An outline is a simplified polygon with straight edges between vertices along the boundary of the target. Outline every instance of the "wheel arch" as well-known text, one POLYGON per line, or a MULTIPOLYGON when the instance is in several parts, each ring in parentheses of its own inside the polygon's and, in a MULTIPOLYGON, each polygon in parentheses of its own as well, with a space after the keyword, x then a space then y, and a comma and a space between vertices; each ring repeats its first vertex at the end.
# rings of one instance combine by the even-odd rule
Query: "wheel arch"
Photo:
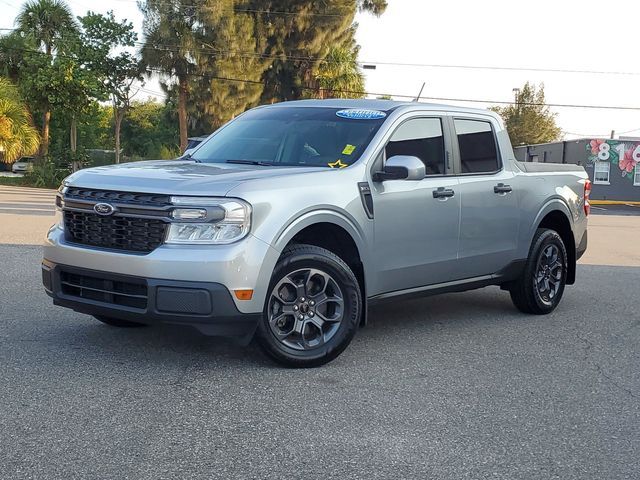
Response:
POLYGON ((559 234, 563 241, 567 250, 568 261, 567 284, 571 285, 575 283, 576 275, 576 245, 574 237, 570 212, 567 206, 562 202, 558 200, 546 205, 548 207, 543 209, 534 223, 534 227, 530 237, 533 238, 536 230, 540 228, 545 228, 554 230, 559 234))
POLYGON ((353 271, 359 283, 363 302, 361 325, 366 324, 367 316, 367 271, 366 266, 367 262, 365 242, 362 234, 352 221, 344 216, 332 211, 318 211, 308 213, 298 218, 289 225, 276 240, 274 247, 281 252, 288 246, 294 244, 305 244, 314 245, 329 250, 341 258, 353 271))

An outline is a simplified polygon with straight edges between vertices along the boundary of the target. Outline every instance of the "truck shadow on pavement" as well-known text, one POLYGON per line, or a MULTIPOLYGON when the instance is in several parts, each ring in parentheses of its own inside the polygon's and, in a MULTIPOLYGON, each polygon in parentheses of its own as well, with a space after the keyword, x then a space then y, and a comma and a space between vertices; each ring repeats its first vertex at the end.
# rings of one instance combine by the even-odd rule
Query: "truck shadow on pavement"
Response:
MULTIPOLYGON (((208 364, 213 368, 239 367, 245 365, 273 368, 274 364, 266 358, 254 343, 247 346, 240 346, 232 340, 205 336, 194 329, 170 325, 162 325, 139 328, 118 329, 104 325, 89 317, 72 314, 74 323, 67 323, 61 337, 72 343, 75 349, 100 352, 104 361, 124 362, 133 366, 139 362, 160 362, 164 364, 178 364, 185 361, 208 364)), ((449 329, 457 331, 488 323, 517 322, 528 316, 519 313, 512 305, 508 294, 495 287, 476 291, 443 295, 407 301, 399 301, 378 305, 370 309, 368 325, 358 331, 353 343, 333 364, 339 363, 342 357, 356 356, 364 350, 374 351, 384 345, 406 345, 407 338, 423 342, 435 335, 429 342, 437 341, 438 332, 449 329)))

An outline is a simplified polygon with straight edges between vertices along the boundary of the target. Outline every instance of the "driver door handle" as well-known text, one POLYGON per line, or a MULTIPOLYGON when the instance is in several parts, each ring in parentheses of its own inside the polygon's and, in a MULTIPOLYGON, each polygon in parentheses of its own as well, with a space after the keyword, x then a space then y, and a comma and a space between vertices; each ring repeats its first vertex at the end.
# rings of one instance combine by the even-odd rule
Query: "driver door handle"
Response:
POLYGON ((494 188, 494 193, 499 194, 504 194, 512 192, 512 188, 510 185, 506 185, 502 183, 498 183, 494 188))
POLYGON ((455 193, 454 190, 445 188, 444 187, 440 187, 435 190, 433 190, 433 198, 444 198, 453 197, 455 193))

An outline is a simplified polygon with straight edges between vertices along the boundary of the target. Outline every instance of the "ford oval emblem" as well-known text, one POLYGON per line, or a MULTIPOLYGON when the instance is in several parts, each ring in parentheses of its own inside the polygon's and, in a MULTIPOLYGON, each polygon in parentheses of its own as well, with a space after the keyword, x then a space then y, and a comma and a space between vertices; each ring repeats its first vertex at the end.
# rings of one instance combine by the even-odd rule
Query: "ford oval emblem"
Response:
POLYGON ((115 208, 111 205, 107 203, 96 203, 93 208, 95 212, 99 215, 103 216, 107 216, 111 215, 115 212, 115 208))

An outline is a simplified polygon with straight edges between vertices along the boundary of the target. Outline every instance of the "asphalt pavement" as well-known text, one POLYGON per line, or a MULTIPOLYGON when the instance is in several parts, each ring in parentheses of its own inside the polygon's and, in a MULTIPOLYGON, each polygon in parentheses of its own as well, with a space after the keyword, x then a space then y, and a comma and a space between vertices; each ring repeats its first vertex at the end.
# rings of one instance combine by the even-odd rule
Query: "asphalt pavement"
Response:
POLYGON ((506 292, 493 288, 387 305, 373 309, 369 325, 360 331, 351 346, 332 364, 313 370, 288 370, 273 365, 253 346, 243 348, 178 328, 114 329, 81 314, 53 306, 40 287, 40 247, 0 245, 3 262, 0 277, 0 479, 263 479, 401 479, 640 479, 640 321, 638 288, 640 267, 578 266, 578 285, 568 288, 559 309, 545 317, 528 316, 515 311, 506 292))

